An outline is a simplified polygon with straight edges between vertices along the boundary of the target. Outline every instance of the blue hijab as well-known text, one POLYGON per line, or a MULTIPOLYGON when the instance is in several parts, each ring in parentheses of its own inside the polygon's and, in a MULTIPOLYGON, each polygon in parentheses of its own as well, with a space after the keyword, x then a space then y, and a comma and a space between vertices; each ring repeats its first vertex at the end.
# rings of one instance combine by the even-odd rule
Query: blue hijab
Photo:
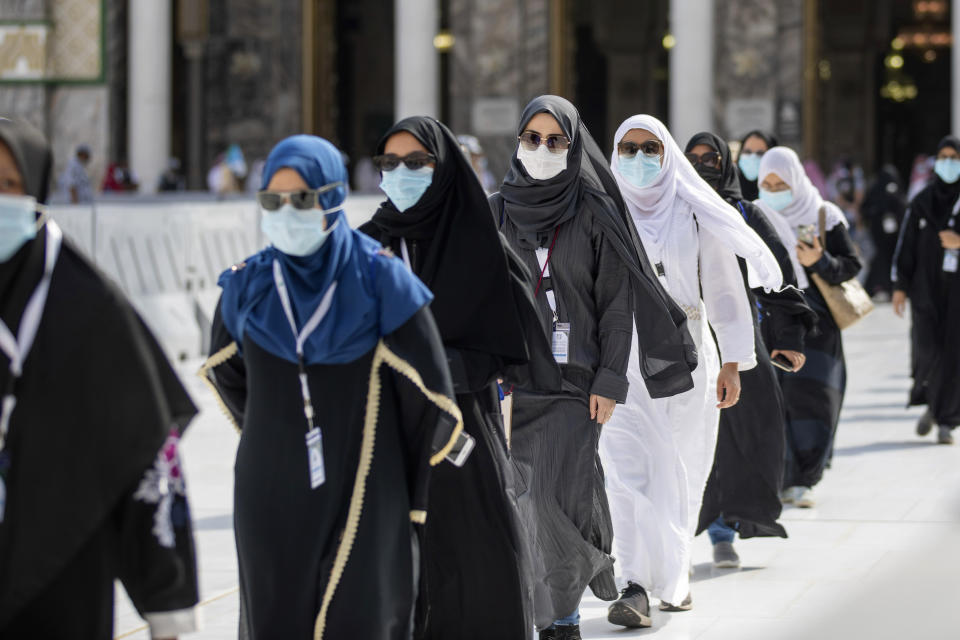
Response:
MULTIPOLYGON (((297 327, 301 329, 315 311, 331 284, 336 280, 337 286, 329 312, 304 345, 306 364, 339 364, 353 361, 371 350, 380 338, 395 331, 432 299, 431 293, 398 259, 384 254, 379 244, 350 228, 344 214, 338 211, 325 216, 331 234, 315 253, 302 257, 289 256, 270 246, 220 276, 221 296, 221 317, 228 331, 241 348, 244 338, 249 339, 277 357, 296 363, 296 341, 286 317, 274 282, 272 262, 279 262, 289 293, 297 327)), ((320 195, 320 207, 329 209, 341 206, 346 196, 348 176, 340 152, 328 141, 312 136, 298 135, 282 140, 271 152, 264 167, 263 187, 281 167, 293 168, 312 189, 339 182, 340 186, 320 195)))

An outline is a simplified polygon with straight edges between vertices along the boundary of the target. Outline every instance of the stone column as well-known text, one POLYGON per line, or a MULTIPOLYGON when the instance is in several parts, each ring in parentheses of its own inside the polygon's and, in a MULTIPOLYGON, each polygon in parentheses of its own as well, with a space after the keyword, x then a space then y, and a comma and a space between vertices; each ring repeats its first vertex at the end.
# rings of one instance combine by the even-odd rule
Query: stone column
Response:
POLYGON ((951 89, 951 130, 954 135, 960 135, 960 0, 953 0, 951 7, 952 34, 951 59, 952 66, 951 73, 952 82, 951 89))
POLYGON ((170 0, 130 0, 129 8, 128 123, 128 151, 130 167, 139 178, 141 193, 155 193, 159 178, 169 161, 171 142, 171 103, 172 13, 170 0))
POLYGON ((713 129, 712 107, 713 97, 714 13, 713 8, 714 0, 671 0, 670 15, 670 30, 675 39, 675 44, 670 53, 669 71, 670 75, 670 131, 681 146, 697 131, 713 129))
POLYGON ((395 116, 397 120, 414 115, 427 115, 436 117, 438 113, 438 55, 432 42, 438 28, 438 0, 395 0, 395 116))

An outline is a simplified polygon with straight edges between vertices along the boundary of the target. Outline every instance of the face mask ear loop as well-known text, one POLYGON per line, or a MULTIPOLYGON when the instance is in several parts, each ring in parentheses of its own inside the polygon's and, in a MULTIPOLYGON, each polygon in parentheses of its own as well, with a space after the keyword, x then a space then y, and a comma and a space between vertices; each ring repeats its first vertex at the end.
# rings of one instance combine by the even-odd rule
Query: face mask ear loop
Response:
POLYGON ((36 204, 36 212, 40 214, 36 221, 37 228, 38 232, 47 222, 50 218, 49 210, 46 205, 40 204, 36 204))

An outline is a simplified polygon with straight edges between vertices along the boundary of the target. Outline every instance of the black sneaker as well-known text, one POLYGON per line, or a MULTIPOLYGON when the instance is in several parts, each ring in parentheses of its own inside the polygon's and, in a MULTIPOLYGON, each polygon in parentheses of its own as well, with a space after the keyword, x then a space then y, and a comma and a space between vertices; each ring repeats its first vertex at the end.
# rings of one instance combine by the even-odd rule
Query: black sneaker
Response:
POLYGON ((930 433, 934 425, 934 419, 929 409, 927 409, 917 422, 916 427, 916 432, 918 436, 925 436, 930 433))
POLYGON ((553 637, 557 640, 582 640, 579 625, 554 625, 555 634, 553 637))
POLYGON ((556 630, 554 625, 539 632, 539 640, 556 640, 556 630))
POLYGON ((621 597, 608 607, 608 623, 631 628, 648 628, 652 626, 652 621, 650 617, 650 608, 648 596, 644 588, 636 583, 628 582, 627 588, 622 591, 621 597))

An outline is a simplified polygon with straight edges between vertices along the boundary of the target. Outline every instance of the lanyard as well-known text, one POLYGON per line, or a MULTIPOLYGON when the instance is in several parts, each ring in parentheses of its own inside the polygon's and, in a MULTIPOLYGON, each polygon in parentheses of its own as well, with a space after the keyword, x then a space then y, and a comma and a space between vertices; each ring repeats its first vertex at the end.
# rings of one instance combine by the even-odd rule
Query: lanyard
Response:
POLYGON ((304 359, 304 345, 309 336, 314 332, 329 311, 337 285, 336 280, 329 286, 316 310, 304 326, 303 331, 298 331, 293 313, 289 295, 279 262, 274 259, 273 266, 273 271, 275 283, 285 313, 296 341, 296 351, 298 360, 301 391, 304 402, 304 411, 308 425, 308 432, 314 428, 314 411, 308 383, 304 359))
POLYGON ((3 396, 0 412, 0 450, 3 449, 12 413, 16 405, 16 397, 13 392, 16 380, 22 375, 24 363, 34 342, 45 307, 54 268, 60 251, 62 240, 62 231, 52 220, 46 223, 47 235, 44 271, 41 280, 28 301, 21 319, 17 337, 14 337, 8 326, 0 318, 0 347, 10 360, 9 370, 11 377, 3 396))
POLYGON ((412 272, 412 265, 409 252, 407 243, 405 238, 401 238, 401 250, 402 258, 408 269, 412 272))
MULTIPOLYGON (((559 231, 558 227, 555 232, 545 260, 541 267, 541 272, 535 290, 535 297, 537 296, 544 279, 547 275, 551 258, 559 231)), ((548 303, 553 314, 554 323, 558 320, 555 294, 552 287, 545 291, 548 303)), ((538 254, 538 262, 541 257, 538 254)))
POLYGON ((959 196, 953 208, 951 216, 947 225, 949 229, 953 229, 955 225, 956 218, 960 212, 960 198, 959 196))

